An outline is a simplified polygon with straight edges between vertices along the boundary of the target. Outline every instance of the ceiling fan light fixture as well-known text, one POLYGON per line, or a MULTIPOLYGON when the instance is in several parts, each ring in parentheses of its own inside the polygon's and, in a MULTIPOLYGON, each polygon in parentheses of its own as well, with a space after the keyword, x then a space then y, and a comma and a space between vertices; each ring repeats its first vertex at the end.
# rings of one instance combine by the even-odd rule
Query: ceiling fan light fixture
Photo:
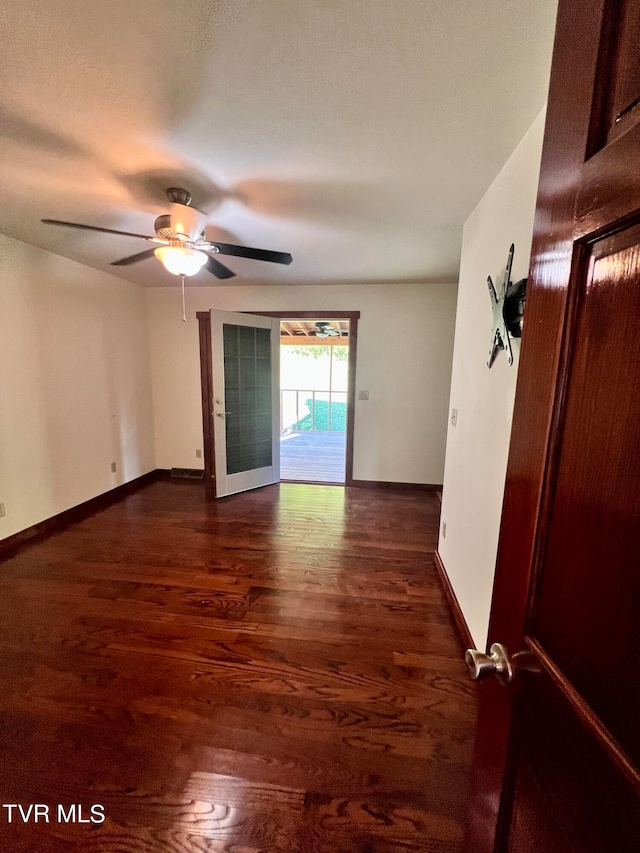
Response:
POLYGON ((207 262, 207 255, 203 252, 193 249, 177 246, 164 246, 155 250, 155 254, 165 267, 170 274, 189 277, 198 273, 207 262))

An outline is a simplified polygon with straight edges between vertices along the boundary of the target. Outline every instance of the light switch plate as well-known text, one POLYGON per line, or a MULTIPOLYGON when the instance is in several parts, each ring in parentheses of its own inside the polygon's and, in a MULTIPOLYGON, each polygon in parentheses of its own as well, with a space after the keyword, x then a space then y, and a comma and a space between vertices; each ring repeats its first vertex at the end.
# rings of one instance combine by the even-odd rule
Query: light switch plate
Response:
POLYGON ((360 390, 359 393, 359 400, 369 400, 369 391, 367 390, 360 390))

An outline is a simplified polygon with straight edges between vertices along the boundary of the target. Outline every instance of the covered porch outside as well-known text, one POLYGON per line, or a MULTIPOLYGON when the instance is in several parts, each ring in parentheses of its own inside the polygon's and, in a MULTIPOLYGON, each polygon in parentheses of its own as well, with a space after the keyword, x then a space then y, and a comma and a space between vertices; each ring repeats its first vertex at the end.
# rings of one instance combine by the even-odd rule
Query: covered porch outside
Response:
POLYGON ((351 320, 347 318, 306 317, 298 319, 281 319, 280 396, 280 479, 306 482, 344 484, 346 479, 346 439, 349 372, 349 345, 351 320))

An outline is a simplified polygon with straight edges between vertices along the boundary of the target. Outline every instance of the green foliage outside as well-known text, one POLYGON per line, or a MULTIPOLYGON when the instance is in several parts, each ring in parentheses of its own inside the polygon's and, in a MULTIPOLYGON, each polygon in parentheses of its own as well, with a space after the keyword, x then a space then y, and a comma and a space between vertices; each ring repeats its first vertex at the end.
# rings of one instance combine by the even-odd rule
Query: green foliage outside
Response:
POLYGON ((281 351, 281 386, 283 390, 282 405, 283 428, 296 431, 346 432, 346 404, 348 353, 348 346, 333 346, 318 343, 313 345, 285 345, 281 351), (329 425, 329 405, 328 394, 330 386, 335 394, 331 408, 331 425, 329 425), (314 418, 311 413, 313 406, 312 390, 316 392, 314 418))
MULTIPOLYGON (((331 432, 342 432, 346 431, 346 404, 342 402, 333 402, 331 406, 331 432)), ((315 407, 315 431, 329 431, 329 401, 316 400, 315 407)), ((306 405, 310 412, 293 425, 291 429, 295 431, 310 431, 313 427, 313 421, 311 412, 313 405, 313 400, 311 397, 306 399, 306 405)))
POLYGON ((330 355, 331 350, 333 350, 333 357, 335 361, 344 362, 348 360, 348 346, 335 346, 331 347, 327 345, 295 346, 287 346, 288 351, 296 355, 307 357, 311 357, 315 359, 330 355))

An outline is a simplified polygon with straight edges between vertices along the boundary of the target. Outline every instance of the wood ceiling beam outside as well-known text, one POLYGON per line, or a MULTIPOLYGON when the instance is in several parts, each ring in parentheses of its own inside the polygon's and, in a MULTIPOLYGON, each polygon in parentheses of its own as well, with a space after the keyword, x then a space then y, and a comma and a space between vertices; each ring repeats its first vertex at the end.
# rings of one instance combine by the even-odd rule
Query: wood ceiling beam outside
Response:
POLYGON ((322 339, 315 336, 298 335, 292 336, 281 336, 280 344, 282 345, 322 346, 327 345, 334 346, 338 345, 349 346, 349 337, 345 335, 339 336, 332 336, 322 339))
MULTIPOLYGON (((298 335, 301 333, 307 336, 313 336, 315 333, 317 320, 306 320, 281 320, 281 328, 289 335, 298 335)), ((333 329, 349 332, 349 320, 340 320, 329 320, 327 321, 333 329)))
POLYGON ((287 335, 292 336, 294 336, 294 333, 291 322, 287 321, 282 321, 281 324, 281 330, 285 331, 287 335))

